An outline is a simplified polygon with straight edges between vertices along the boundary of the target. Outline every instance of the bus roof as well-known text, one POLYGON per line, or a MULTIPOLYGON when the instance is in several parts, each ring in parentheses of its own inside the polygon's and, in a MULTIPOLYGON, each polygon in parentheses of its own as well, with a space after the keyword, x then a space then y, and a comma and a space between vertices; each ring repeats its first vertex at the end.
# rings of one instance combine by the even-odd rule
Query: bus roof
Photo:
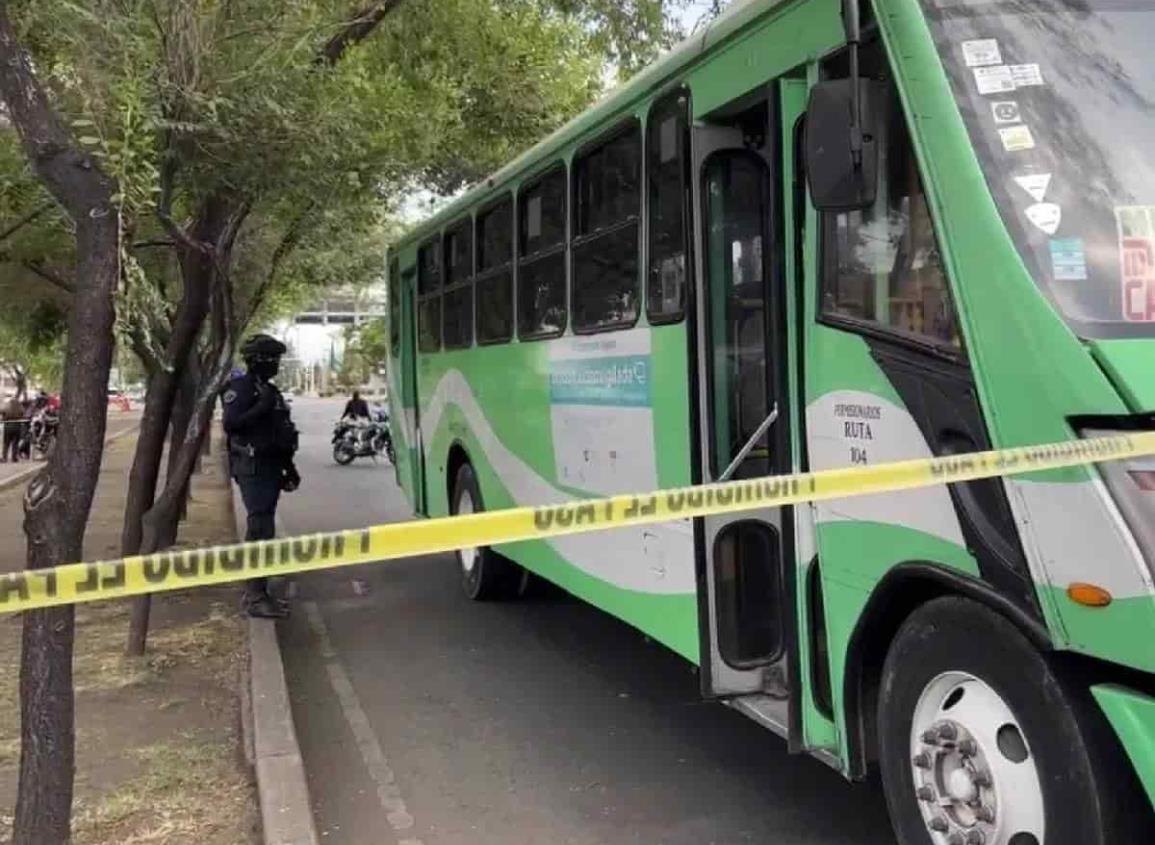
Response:
POLYGON ((634 75, 629 81, 616 87, 591 106, 433 215, 419 223, 400 238, 399 245, 425 237, 471 208, 482 198, 529 170, 540 161, 556 154, 574 139, 661 87, 666 81, 691 64, 702 54, 739 31, 758 17, 789 0, 734 0, 725 12, 700 32, 684 40, 659 59, 634 75))

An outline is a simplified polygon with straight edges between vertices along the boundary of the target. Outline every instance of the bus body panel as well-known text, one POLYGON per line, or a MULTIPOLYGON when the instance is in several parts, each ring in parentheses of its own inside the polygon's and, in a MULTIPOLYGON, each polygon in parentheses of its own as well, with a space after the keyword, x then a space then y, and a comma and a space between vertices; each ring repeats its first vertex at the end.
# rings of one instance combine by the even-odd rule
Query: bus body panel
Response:
MULTIPOLYGON (((647 491, 664 484, 683 486, 690 481, 685 449, 657 449, 659 438, 688 441, 688 404, 685 387, 684 331, 676 327, 640 328, 588 338, 564 337, 548 341, 483 347, 467 352, 449 351, 423 358, 421 416, 426 434, 429 516, 448 515, 451 485, 450 457, 455 446, 462 449, 477 473, 486 509, 556 503, 584 496, 647 491), (502 402, 481 402, 482 396, 501 396, 502 402)), ((629 623, 696 663, 698 637, 692 530, 687 522, 504 545, 499 550, 528 569, 629 623)))
POLYGON ((1155 807, 1155 698, 1118 685, 1104 685, 1091 686, 1091 692, 1106 716, 1124 748, 1148 797, 1155 807))

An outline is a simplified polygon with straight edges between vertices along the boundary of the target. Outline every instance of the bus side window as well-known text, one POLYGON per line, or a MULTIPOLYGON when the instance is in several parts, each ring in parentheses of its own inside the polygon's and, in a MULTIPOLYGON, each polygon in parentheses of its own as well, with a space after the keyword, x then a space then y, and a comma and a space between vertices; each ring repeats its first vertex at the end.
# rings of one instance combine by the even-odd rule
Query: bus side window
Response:
POLYGON ((441 267, 441 238, 437 237, 422 245, 418 251, 418 347, 420 352, 437 352, 441 347, 442 328, 441 267))
POLYGON ((446 349, 470 348, 473 341, 473 221, 466 219, 448 231, 444 239, 445 289, 443 300, 444 318, 444 345, 446 349))
POLYGON ((688 273, 686 212, 688 128, 686 91, 679 91, 655 105, 649 115, 647 130, 647 178, 649 195, 649 264, 647 278, 647 316, 651 323, 674 322, 684 315, 688 273))
POLYGON ((912 145, 896 90, 891 85, 885 108, 878 121, 879 183, 875 205, 867 210, 825 214, 823 230, 823 271, 820 307, 823 317, 833 322, 864 324, 901 336, 955 350, 962 348, 957 316, 949 290, 912 145))
POLYGON ((480 345, 507 342, 513 337, 513 201, 507 198, 478 215, 477 222, 477 272, 476 287, 477 311, 477 340, 480 345))
POLYGON ((640 312, 639 289, 641 133, 636 121, 631 121, 626 128, 618 131, 611 139, 577 158, 574 165, 574 193, 575 227, 573 242, 573 323, 575 332, 591 332, 635 325, 640 312))
POLYGON ((523 339, 539 339, 558 336, 564 332, 567 323, 565 262, 567 227, 566 191, 567 181, 565 165, 560 165, 522 192, 519 199, 519 254, 517 295, 519 336, 523 339))
POLYGON ((395 255, 390 258, 388 269, 389 324, 389 340, 391 356, 396 360, 400 354, 401 340, 401 294, 399 260, 395 255))

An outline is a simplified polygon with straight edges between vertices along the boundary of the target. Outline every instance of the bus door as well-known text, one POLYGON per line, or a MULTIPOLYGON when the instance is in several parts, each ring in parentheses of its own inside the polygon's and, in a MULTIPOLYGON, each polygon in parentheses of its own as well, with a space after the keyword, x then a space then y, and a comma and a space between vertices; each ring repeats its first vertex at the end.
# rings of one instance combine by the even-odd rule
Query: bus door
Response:
POLYGON ((407 410, 411 409, 411 417, 405 422, 410 454, 410 481, 412 493, 412 503, 415 513, 426 513, 426 503, 424 481, 424 446, 421 434, 420 409, 420 399, 418 387, 418 328, 416 302, 416 269, 411 267, 402 274, 402 305, 404 313, 406 354, 402 356, 403 362, 402 378, 404 387, 403 404, 407 410))
MULTIPOLYGON (((774 196, 778 164, 777 97, 764 97, 693 131, 698 279, 696 310, 701 477, 705 482, 758 477, 789 471, 791 464, 787 425, 785 359, 783 284, 774 196)), ((702 519, 697 535, 705 570, 700 574, 702 688, 707 697, 723 697, 784 735, 787 723, 786 631, 789 618, 784 572, 790 527, 780 507, 702 519)))

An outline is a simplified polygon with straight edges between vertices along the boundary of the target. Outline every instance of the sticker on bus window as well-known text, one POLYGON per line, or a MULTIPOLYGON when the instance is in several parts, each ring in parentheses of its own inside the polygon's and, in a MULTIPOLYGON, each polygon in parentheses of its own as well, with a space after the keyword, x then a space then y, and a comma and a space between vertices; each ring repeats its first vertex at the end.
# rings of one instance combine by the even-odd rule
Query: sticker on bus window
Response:
POLYGON ((1057 281, 1079 281, 1088 279, 1085 247, 1082 238, 1051 239, 1049 245, 1052 267, 1052 276, 1057 281))
POLYGON ((1035 204, 1027 208, 1025 213, 1030 222, 1046 234, 1053 235, 1058 229, 1061 222, 1062 214, 1061 207, 1054 203, 1044 203, 1035 204))
POLYGON ((1029 64, 1010 65, 1009 70, 1014 84, 1017 88, 1037 86, 1041 86, 1045 85, 1041 72, 1040 66, 1036 63, 1029 64))
POLYGON ((997 124, 1013 124, 1022 122, 1020 110, 1017 101, 992 101, 991 106, 994 119, 997 124))
POLYGON ((995 66, 975 67, 973 71, 979 93, 985 95, 1000 93, 1006 93, 1014 91, 1016 87, 1009 67, 1002 65, 995 66))
POLYGON ((1033 136, 1028 126, 1024 125, 1017 125, 1000 129, 999 132, 1004 148, 1009 152, 1028 150, 1035 147, 1033 136))
POLYGON ((1002 59, 997 39, 981 39, 977 40, 964 41, 962 45, 965 60, 967 67, 976 67, 1002 64, 1002 59))
POLYGON ((1155 206, 1131 206, 1116 208, 1120 256, 1121 302, 1123 319, 1130 322, 1155 322, 1155 206))
POLYGON ((1053 174, 1047 173, 1040 174, 1028 174, 1014 177, 1014 181, 1037 202, 1044 202, 1053 174))

